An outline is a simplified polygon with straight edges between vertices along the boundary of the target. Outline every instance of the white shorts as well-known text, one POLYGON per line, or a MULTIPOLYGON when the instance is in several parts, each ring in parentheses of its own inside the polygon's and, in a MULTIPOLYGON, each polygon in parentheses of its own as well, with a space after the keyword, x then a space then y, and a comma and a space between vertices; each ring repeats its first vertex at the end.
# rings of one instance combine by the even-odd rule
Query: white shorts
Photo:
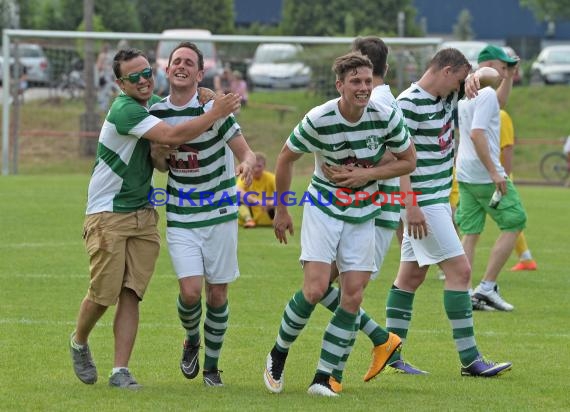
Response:
POLYGON ((452 219, 451 209, 449 203, 444 204, 437 204, 421 207, 426 219, 428 232, 427 236, 420 239, 415 239, 408 235, 407 215, 404 209, 401 214, 404 225, 404 230, 403 239, 401 247, 401 261, 417 261, 419 266, 423 266, 438 263, 457 256, 463 255, 464 251, 460 240, 455 230, 452 219))
POLYGON ((375 226, 375 264, 378 270, 372 273, 371 279, 374 280, 379 276, 382 265, 385 258, 390 248, 391 243, 395 230, 384 227, 375 226))
POLYGON ((238 229, 237 220, 226 222, 206 227, 189 229, 172 227, 167 227, 166 236, 169 252, 174 270, 178 278, 193 276, 205 276, 206 281, 211 284, 223 284, 233 282, 239 275, 237 256, 237 237, 238 229))
POLYGON ((374 218, 361 224, 353 224, 329 216, 320 211, 317 207, 305 203, 303 211, 303 218, 301 230, 301 255, 300 260, 302 264, 307 261, 331 263, 336 260, 336 264, 340 273, 351 271, 375 272, 377 270, 374 261, 374 218))

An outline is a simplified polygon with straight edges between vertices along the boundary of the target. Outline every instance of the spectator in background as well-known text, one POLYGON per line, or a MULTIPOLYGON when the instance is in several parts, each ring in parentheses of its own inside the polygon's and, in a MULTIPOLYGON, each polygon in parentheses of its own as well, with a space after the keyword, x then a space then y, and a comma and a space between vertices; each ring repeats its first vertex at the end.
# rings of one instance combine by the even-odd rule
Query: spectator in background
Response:
POLYGON ((275 206, 273 202, 273 195, 276 190, 274 174, 266 170, 266 158, 264 154, 256 151, 255 156, 256 162, 252 172, 252 181, 248 186, 242 177, 239 178, 237 186, 240 197, 242 200, 238 210, 239 222, 245 228, 253 228, 257 226, 272 226, 275 212, 275 206))
POLYGON ((245 81, 241 72, 236 69, 233 73, 233 78, 231 82, 231 86, 230 88, 232 93, 237 94, 241 97, 241 107, 245 107, 247 103, 248 97, 248 89, 247 82, 245 81))
POLYGON ((216 93, 222 93, 226 94, 231 92, 231 87, 233 79, 233 74, 229 65, 230 64, 226 64, 221 75, 216 75, 214 79, 214 89, 216 93))
POLYGON ((160 65, 157 61, 154 61, 152 65, 155 81, 154 93, 161 97, 166 97, 169 93, 169 84, 166 72, 160 65))
POLYGON ((568 170, 570 170, 570 137, 569 135, 566 139, 565 144, 563 150, 567 157, 568 170))
POLYGON ((20 75, 18 81, 18 95, 21 103, 25 102, 24 101, 24 94, 25 90, 27 90, 29 85, 28 82, 28 77, 26 65, 20 64, 20 75))
POLYGON ((113 58, 112 52, 110 49, 110 44, 106 42, 103 44, 96 61, 97 94, 98 102, 100 110, 104 112, 108 110, 114 87, 114 79, 112 66, 113 58))

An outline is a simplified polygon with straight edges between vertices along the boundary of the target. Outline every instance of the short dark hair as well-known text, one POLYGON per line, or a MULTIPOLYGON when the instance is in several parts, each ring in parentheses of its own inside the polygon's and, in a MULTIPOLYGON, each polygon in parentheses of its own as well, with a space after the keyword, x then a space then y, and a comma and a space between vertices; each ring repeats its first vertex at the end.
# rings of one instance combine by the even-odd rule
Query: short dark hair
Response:
POLYGON ((471 71, 471 65, 465 56, 458 49, 452 48, 445 48, 438 51, 433 57, 428 64, 428 68, 439 70, 447 66, 451 66, 454 72, 466 67, 471 71))
POLYGON ((365 37, 358 37, 352 42, 352 51, 358 51, 369 58, 373 65, 373 73, 375 76, 379 76, 383 78, 386 74, 387 66, 388 48, 384 41, 380 38, 375 36, 369 36, 365 37))
POLYGON ((200 70, 204 70, 204 61, 203 54, 196 44, 188 41, 183 41, 176 46, 169 55, 168 66, 170 66, 172 58, 174 52, 181 48, 188 48, 196 52, 196 53, 198 57, 198 66, 200 70))
POLYGON ((373 65, 369 58, 363 55, 359 52, 352 52, 336 58, 332 67, 333 72, 336 74, 338 80, 343 80, 348 72, 354 72, 360 67, 367 67, 373 70, 373 65))
POLYGON ((129 61, 137 57, 142 56, 148 60, 147 56, 139 49, 131 48, 122 49, 117 52, 114 57, 112 65, 113 71, 117 79, 121 78, 123 75, 120 66, 122 62, 129 61))

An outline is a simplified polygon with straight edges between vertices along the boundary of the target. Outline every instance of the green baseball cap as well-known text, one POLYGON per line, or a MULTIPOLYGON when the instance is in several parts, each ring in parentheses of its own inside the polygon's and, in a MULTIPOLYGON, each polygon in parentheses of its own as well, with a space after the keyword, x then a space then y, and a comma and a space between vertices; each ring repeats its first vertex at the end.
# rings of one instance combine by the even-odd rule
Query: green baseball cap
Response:
POLYGON ((486 61, 494 60, 498 60, 502 61, 506 63, 510 66, 514 66, 518 63, 518 59, 510 57, 507 54, 502 48, 492 45, 488 45, 479 53, 478 58, 478 63, 486 61))

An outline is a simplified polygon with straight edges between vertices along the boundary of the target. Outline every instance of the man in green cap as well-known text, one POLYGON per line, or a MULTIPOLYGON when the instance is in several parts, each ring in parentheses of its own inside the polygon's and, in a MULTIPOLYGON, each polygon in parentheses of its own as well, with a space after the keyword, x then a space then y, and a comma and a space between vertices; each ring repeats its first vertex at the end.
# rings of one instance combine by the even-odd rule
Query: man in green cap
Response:
POLYGON ((482 88, 474 99, 460 101, 458 105, 460 138, 456 167, 460 199, 455 219, 463 235, 462 244, 472 267, 476 244, 484 228, 487 214, 496 222, 501 232, 491 251, 486 270, 481 282, 472 293, 473 308, 481 307, 476 304, 482 301, 488 307, 503 311, 512 311, 515 307, 503 299, 499 294, 497 286, 498 275, 512 252, 518 235, 525 226, 526 214, 517 191, 500 162, 500 108, 505 105, 512 85, 512 81, 519 59, 508 56, 502 48, 489 44, 480 53, 478 57, 479 66, 495 68, 501 76, 501 83, 495 85, 508 93, 498 93, 491 87, 482 88))

